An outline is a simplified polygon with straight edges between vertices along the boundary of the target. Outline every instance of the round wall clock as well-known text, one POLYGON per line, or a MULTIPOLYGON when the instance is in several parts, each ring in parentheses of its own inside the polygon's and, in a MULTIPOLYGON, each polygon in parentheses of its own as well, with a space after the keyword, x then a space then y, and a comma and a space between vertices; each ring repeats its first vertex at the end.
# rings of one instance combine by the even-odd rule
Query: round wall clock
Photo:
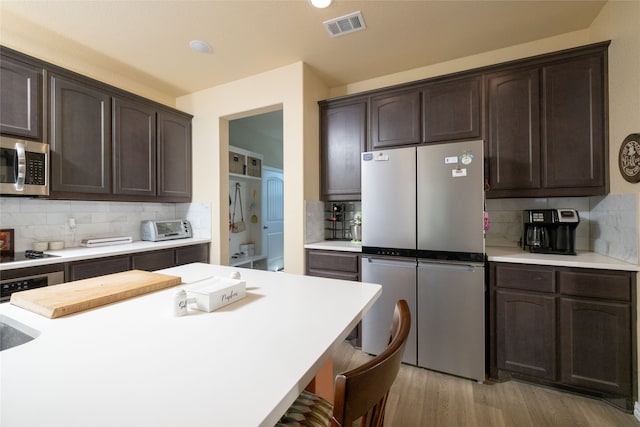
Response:
POLYGON ((640 133, 634 133, 625 138, 621 145, 619 153, 619 168, 623 178, 629 182, 634 183, 640 182, 640 133))

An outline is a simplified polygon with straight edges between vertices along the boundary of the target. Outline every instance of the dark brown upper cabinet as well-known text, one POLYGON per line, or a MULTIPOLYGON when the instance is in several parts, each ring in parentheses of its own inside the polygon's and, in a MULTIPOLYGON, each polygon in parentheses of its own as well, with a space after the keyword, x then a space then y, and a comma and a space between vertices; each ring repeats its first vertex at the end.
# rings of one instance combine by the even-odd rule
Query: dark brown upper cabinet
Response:
POLYGON ((192 192, 191 181, 191 116, 171 109, 161 107, 153 102, 82 77, 50 73, 52 182, 50 198, 59 199, 180 202, 190 202, 192 192))
POLYGON ((328 201, 360 200, 361 195, 360 174, 361 168, 360 161, 361 153, 366 150, 367 136, 367 98, 358 98, 343 102, 320 102, 320 125, 321 129, 320 144, 321 188, 321 199, 328 201))
POLYGON ((542 161, 543 169, 543 187, 550 190, 580 188, 586 193, 577 195, 602 195, 608 192, 607 178, 608 164, 604 132, 605 127, 604 98, 605 84, 604 80, 605 58, 604 51, 561 61, 542 67, 543 97, 542 161))
POLYGON ((606 138, 607 108, 606 94, 607 42, 582 49, 575 49, 554 55, 544 61, 539 58, 526 68, 512 68, 485 75, 487 98, 489 178, 491 189, 487 194, 488 198, 509 197, 552 197, 605 195, 609 192, 608 143, 606 138))
POLYGON ((320 107, 331 105, 333 117, 328 120, 326 108, 321 108, 322 182, 322 196, 324 200, 359 200, 360 194, 356 173, 360 173, 360 151, 386 149, 403 146, 481 138, 485 140, 485 173, 491 188, 485 195, 489 198, 525 197, 568 197, 603 195, 609 192, 607 76, 607 52, 609 41, 489 66, 322 102, 320 107), (369 103, 368 124, 360 114, 369 103), (369 140, 365 148, 357 149, 368 134, 369 140), (354 106, 359 104, 357 113, 354 106))
POLYGON ((97 87, 85 82, 55 74, 49 74, 51 130, 50 140, 51 148, 51 198, 62 198, 75 194, 109 195, 111 191, 111 135, 109 123, 111 122, 111 99, 109 94, 97 87))
POLYGON ((113 101, 113 158, 114 194, 122 194, 148 196, 156 196, 156 110, 148 104, 114 96, 113 101))
POLYGON ((371 107, 370 118, 371 130, 371 149, 377 149, 421 143, 422 136, 421 94, 419 90, 413 89, 407 91, 376 95, 371 97, 371 107))
POLYGON ((191 131, 191 116, 172 111, 158 110, 157 115, 157 166, 158 170, 157 179, 157 196, 167 201, 184 202, 191 200, 192 192, 192 154, 191 131))
POLYGON ((482 79, 479 75, 469 78, 430 84, 425 87, 422 92, 422 109, 424 117, 424 131, 423 142, 428 143, 477 138, 481 137, 481 91, 482 79))
POLYGON ((539 69, 535 68, 493 73, 486 75, 488 106, 487 119, 488 154, 490 168, 489 181, 492 191, 509 190, 536 189, 540 188, 540 124, 539 69))
POLYGON ((0 133, 5 135, 19 137, 43 142, 42 122, 43 112, 43 68, 26 63, 8 56, 4 49, 0 53, 0 133))

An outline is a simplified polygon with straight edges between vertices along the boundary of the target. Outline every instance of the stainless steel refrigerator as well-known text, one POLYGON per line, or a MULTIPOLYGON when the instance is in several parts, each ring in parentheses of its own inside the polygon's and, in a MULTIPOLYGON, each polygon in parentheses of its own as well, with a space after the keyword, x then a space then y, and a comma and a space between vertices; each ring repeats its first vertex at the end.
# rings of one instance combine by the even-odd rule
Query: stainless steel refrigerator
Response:
POLYGON ((386 347, 394 304, 400 297, 408 300, 413 316, 412 329, 403 362, 483 382, 485 371, 485 341, 484 224, 483 220, 484 202, 483 141, 460 142, 362 153, 362 241, 363 245, 362 272, 363 281, 383 284, 382 296, 362 320, 362 349, 367 353, 378 354, 386 347))

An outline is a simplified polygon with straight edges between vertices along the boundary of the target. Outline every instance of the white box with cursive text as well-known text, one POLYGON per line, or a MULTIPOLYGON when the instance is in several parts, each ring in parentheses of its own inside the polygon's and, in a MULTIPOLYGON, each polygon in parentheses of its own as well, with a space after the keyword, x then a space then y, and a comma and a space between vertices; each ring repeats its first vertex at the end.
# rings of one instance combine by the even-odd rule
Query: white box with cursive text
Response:
POLYGON ((213 277, 187 285, 184 288, 187 293, 187 297, 196 304, 197 309, 203 311, 210 312, 239 300, 246 296, 246 282, 243 280, 220 277, 213 277))

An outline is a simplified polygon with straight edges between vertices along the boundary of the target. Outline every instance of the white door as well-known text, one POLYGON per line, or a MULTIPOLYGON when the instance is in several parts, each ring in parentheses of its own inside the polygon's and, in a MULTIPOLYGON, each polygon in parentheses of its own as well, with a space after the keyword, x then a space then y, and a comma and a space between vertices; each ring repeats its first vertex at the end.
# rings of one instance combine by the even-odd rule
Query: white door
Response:
POLYGON ((284 268, 284 234, 283 230, 284 208, 283 195, 284 197, 283 174, 282 170, 267 167, 263 167, 262 176, 262 192, 263 196, 262 205, 262 222, 263 226, 262 235, 262 253, 267 256, 267 268, 271 271, 277 271, 284 268))

